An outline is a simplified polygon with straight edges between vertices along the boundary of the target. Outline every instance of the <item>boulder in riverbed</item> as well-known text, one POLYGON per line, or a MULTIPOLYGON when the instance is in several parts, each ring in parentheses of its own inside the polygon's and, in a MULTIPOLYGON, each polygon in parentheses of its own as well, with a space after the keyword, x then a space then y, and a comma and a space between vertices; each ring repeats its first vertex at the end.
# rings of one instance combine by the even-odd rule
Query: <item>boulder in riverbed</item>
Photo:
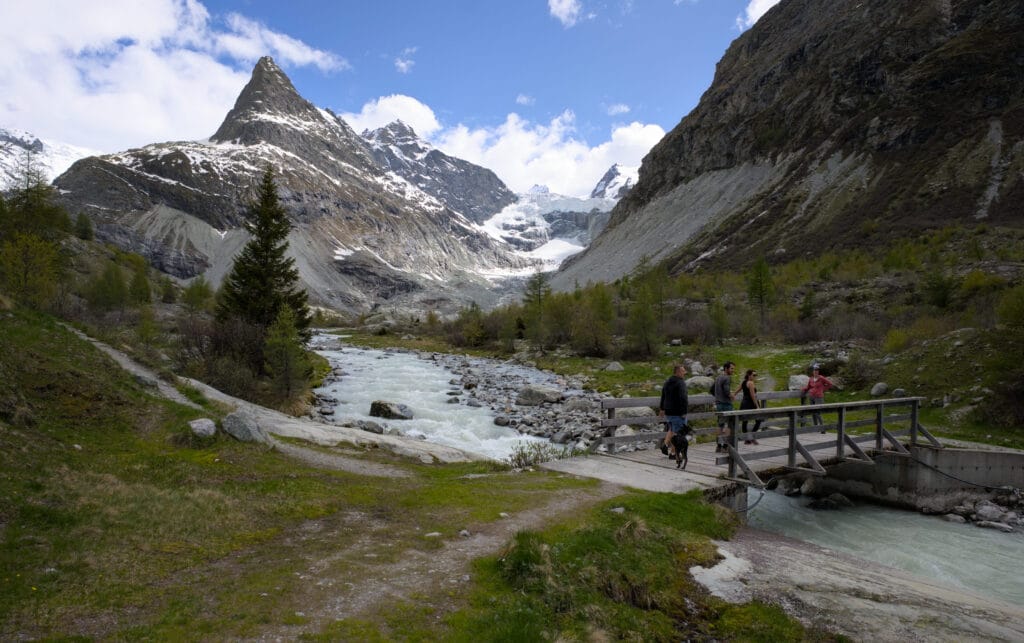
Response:
POLYGON ((380 417, 385 419, 408 420, 413 419, 414 416, 412 410, 406 405, 377 400, 372 402, 369 415, 375 417, 380 417))
POLYGON ((563 397, 562 392, 557 389, 533 384, 530 384, 520 389, 516 400, 516 404, 522 406, 537 406, 543 403, 555 403, 560 401, 563 397))

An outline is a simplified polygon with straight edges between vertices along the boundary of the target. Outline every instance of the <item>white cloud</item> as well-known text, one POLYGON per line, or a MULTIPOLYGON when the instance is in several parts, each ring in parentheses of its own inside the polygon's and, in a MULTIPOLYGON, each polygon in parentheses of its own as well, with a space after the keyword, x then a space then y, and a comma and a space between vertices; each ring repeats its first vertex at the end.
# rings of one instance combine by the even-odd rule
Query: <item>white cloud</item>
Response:
POLYGON ((529 95, 519 93, 515 100, 516 104, 524 106, 531 106, 535 104, 535 98, 529 95))
POLYGON ((548 0, 550 14, 557 19, 567 28, 574 26, 579 19, 582 12, 582 3, 578 0, 548 0))
POLYGON ((779 0, 750 0, 743 13, 736 17, 736 21, 737 27, 741 30, 747 29, 755 24, 765 13, 779 2, 779 0))
POLYGON ((531 122, 514 113, 508 114, 504 122, 494 127, 469 127, 463 124, 443 127, 430 107, 410 96, 392 95, 366 104, 358 114, 347 113, 341 115, 357 131, 377 128, 399 119, 412 127, 419 135, 446 153, 491 169, 514 191, 523 192, 536 184, 546 185, 556 193, 572 196, 587 196, 612 163, 638 167, 643 157, 666 134, 660 126, 636 122, 612 127, 609 140, 592 147, 575 136, 575 115, 567 110, 546 124, 531 122))
POLYGON ((418 47, 409 47, 404 49, 400 55, 395 58, 394 63, 396 70, 401 73, 406 74, 411 72, 415 62, 412 58, 412 56, 418 49, 418 47))
POLYGON ((339 115, 357 132, 379 128, 399 119, 411 127, 422 138, 429 138, 442 128, 431 108, 412 97, 397 94, 383 97, 365 104, 359 113, 343 113, 339 115))
POLYGON ((593 147, 574 136, 574 114, 567 110, 546 124, 532 123, 513 113, 508 115, 504 123, 496 127, 471 129, 463 125, 443 130, 434 140, 435 145, 447 153, 490 168, 515 191, 525 191, 535 184, 547 185, 553 192, 573 196, 587 196, 603 174, 612 164, 639 165, 642 158, 665 134, 660 126, 634 123, 613 128, 609 140, 593 147))
POLYGON ((4 2, 0 33, 0 125, 22 129, 41 137, 105 151, 115 151, 156 141, 205 138, 215 131, 247 80, 256 58, 269 53, 282 65, 312 65, 326 71, 345 69, 349 64, 340 57, 274 31, 239 14, 228 14, 223 26, 215 24, 206 8, 196 0, 107 0, 97 3, 38 0, 31 2, 4 2))
POLYGON ((629 113, 631 108, 627 105, 622 103, 619 103, 608 106, 606 111, 609 116, 614 116, 629 113))

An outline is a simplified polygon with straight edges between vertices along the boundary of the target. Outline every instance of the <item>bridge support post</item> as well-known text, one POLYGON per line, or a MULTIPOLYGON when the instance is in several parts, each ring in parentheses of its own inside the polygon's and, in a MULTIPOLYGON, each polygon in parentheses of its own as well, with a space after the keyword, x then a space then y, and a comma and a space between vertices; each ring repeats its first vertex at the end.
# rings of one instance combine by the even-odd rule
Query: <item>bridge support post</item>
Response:
POLYGON ((845 458, 845 422, 846 410, 844 406, 838 410, 837 421, 837 443, 836 456, 839 458, 845 458))
POLYGON ((789 416, 788 447, 787 458, 787 463, 789 467, 794 468, 796 465, 796 427, 797 423, 795 411, 790 411, 789 416))
MULTIPOLYGON (((737 421, 734 416, 729 416, 728 421, 729 432, 728 441, 732 452, 735 453, 737 446, 737 433, 736 429, 737 421)), ((729 462, 728 474, 730 478, 735 478, 737 465, 734 457, 730 457, 729 462)))
POLYGON ((911 446, 917 446, 918 425, 919 413, 919 401, 915 399, 912 404, 911 408, 910 431, 910 442, 911 446))

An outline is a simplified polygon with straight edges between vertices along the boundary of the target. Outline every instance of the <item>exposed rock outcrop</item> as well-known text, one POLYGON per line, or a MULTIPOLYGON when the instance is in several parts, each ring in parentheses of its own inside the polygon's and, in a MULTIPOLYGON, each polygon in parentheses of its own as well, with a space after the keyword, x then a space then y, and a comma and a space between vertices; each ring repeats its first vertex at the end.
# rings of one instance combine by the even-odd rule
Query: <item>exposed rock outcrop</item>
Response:
POLYGON ((963 0, 955 2, 783 0, 733 43, 718 64, 714 81, 697 106, 645 156, 637 183, 618 204, 604 233, 584 252, 570 259, 550 283, 561 290, 594 280, 610 281, 631 271, 641 259, 668 261, 672 273, 708 264, 736 267, 764 255, 772 259, 792 258, 834 247, 868 246, 883 243, 897 233, 956 223, 986 222, 1019 226, 1024 190, 1024 4, 1010 0, 963 0))

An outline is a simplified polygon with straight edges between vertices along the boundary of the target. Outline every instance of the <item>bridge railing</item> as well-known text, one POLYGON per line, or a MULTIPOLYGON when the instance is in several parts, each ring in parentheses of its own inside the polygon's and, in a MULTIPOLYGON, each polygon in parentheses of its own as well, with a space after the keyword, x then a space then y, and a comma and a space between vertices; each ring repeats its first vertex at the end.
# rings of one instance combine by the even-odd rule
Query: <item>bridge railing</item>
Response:
MULTIPOLYGON (((600 426, 607 428, 622 426, 656 425, 664 421, 652 411, 660 405, 660 397, 639 397, 635 398, 605 398, 601 400, 601 408, 607 415, 601 421, 600 426), (615 413, 617 409, 645 407, 652 410, 651 415, 633 416, 619 416, 615 413)), ((606 436, 594 442, 590 447, 592 451, 601 445, 605 445, 611 453, 619 446, 627 444, 653 441, 663 438, 665 431, 664 427, 647 431, 639 431, 631 435, 617 436, 606 436)), ((689 407, 687 418, 691 423, 705 419, 713 419, 719 414, 714 411, 714 397, 709 394, 693 394, 688 396, 689 407)), ((758 397, 765 409, 769 401, 778 400, 800 399, 802 395, 800 391, 779 391, 777 392, 758 392, 758 397)), ((695 435, 717 434, 717 426, 708 428, 694 428, 695 435)))
MULTIPOLYGON (((909 455, 899 438, 908 437, 910 445, 917 446, 920 437, 936 448, 943 447, 919 422, 920 405, 925 398, 911 397, 813 405, 796 405, 768 408, 767 401, 802 399, 801 391, 759 392, 763 406, 759 409, 727 411, 719 413, 713 410, 714 398, 708 394, 689 395, 688 420, 692 422, 720 417, 726 419, 728 452, 716 458, 716 465, 727 464, 729 477, 734 478, 741 469, 748 481, 758 485, 763 484, 747 462, 786 455, 786 468, 824 475, 826 471, 811 452, 832 449, 837 459, 855 459, 870 463, 874 462, 862 447, 892 454, 909 455), (787 447, 773 449, 741 450, 738 427, 744 420, 748 423, 761 421, 764 427, 756 433, 744 434, 746 439, 780 437, 788 437, 787 447), (833 432, 836 438, 803 445, 800 435, 833 432), (803 459, 805 466, 798 466, 797 455, 803 459)), ((661 440, 665 432, 662 419, 652 412, 660 402, 660 397, 604 398, 600 405, 607 414, 600 426, 655 425, 659 428, 623 436, 605 436, 591 445, 591 451, 604 444, 611 453, 620 445, 661 440), (618 417, 616 409, 645 407, 652 409, 651 415, 618 417)), ((693 430, 696 435, 713 435, 719 432, 717 425, 693 430)))
POLYGON ((811 452, 832 449, 837 459, 855 459, 870 463, 874 462, 860 445, 867 445, 876 451, 904 455, 911 455, 898 438, 908 437, 911 446, 917 446, 921 436, 933 447, 943 447, 919 422, 920 406, 925 397, 906 397, 877 400, 724 412, 719 414, 726 419, 728 429, 728 454, 716 458, 716 464, 729 464, 729 477, 735 478, 740 468, 749 481, 758 485, 763 484, 747 462, 785 455, 787 459, 786 468, 824 475, 826 471, 811 452), (742 452, 737 427, 740 422, 759 421, 767 424, 766 428, 755 434, 743 434, 748 438, 788 437, 788 445, 782 448, 742 452), (804 445, 798 437, 804 434, 833 432, 836 438, 804 445), (797 455, 801 456, 807 466, 797 466, 797 455), (850 429, 860 429, 855 435, 850 429))

